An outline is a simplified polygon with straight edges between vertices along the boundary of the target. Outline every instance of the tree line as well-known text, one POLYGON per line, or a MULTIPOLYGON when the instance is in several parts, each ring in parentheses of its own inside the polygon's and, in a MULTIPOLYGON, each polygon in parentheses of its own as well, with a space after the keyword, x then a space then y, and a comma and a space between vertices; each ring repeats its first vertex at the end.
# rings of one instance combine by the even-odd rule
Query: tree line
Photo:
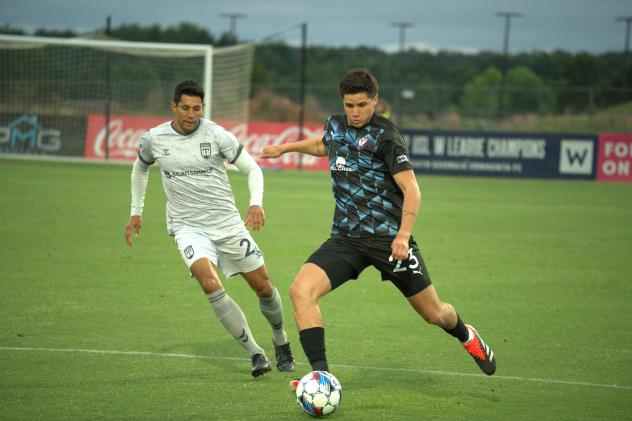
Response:
MULTIPOLYGON (((485 51, 473 54, 450 51, 427 52, 410 49, 399 53, 390 53, 369 46, 353 47, 337 47, 309 46, 306 52, 307 62, 304 80, 308 91, 326 109, 337 106, 336 84, 348 69, 358 67, 369 68, 380 79, 382 96, 405 112, 407 106, 430 114, 456 108, 470 115, 494 115, 498 110, 498 96, 503 69, 506 70, 506 94, 504 104, 509 112, 534 112, 538 113, 583 112, 612 106, 632 99, 632 60, 622 52, 611 52, 596 54, 586 52, 548 51, 536 51, 509 55, 506 62, 502 53, 485 51), (401 98, 402 91, 412 92, 413 97, 401 98)), ((257 44, 252 80, 254 95, 263 90, 271 90, 296 101, 298 95, 300 48, 281 42, 257 44)), ((138 41, 211 44, 217 46, 226 46, 244 41, 227 32, 216 35, 193 23, 183 22, 172 26, 124 24, 111 29, 110 36, 123 40, 138 41)), ((41 27, 32 34, 37 36, 71 37, 79 35, 72 30, 49 30, 41 27)), ((27 34, 24 30, 6 25, 0 28, 0 33, 27 34)))

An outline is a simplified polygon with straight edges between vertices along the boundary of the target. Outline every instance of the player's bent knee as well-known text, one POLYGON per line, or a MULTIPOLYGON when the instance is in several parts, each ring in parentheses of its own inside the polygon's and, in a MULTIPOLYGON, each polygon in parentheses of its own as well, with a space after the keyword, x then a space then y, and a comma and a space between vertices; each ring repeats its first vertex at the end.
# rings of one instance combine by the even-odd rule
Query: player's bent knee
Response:
POLYGON ((198 282, 205 293, 211 293, 216 291, 222 288, 223 286, 220 279, 218 278, 216 274, 211 271, 203 271, 199 272, 193 273, 198 282))
POLYGON ((289 295, 293 303, 308 301, 316 301, 316 294, 314 290, 309 283, 305 282, 295 279, 290 286, 289 291, 289 295))
POLYGON ((198 281, 204 292, 207 294, 214 292, 221 289, 223 286, 221 282, 217 279, 209 277, 210 278, 206 278, 198 279, 198 281))
POLYGON ((269 280, 263 282, 252 285, 252 288, 257 296, 260 297, 264 297, 268 298, 272 296, 274 292, 274 290, 273 286, 269 280))

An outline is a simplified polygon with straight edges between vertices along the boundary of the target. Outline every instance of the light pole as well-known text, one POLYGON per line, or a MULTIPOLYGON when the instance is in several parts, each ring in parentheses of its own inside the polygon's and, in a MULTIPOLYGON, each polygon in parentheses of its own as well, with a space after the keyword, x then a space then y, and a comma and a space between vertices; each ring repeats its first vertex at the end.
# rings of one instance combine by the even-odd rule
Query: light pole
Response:
POLYGON ((504 112, 504 94, 506 81, 506 77, 508 62, 509 38, 510 35, 511 19, 515 17, 523 17, 523 14, 516 12, 497 12, 496 15, 500 17, 504 17, 505 19, 504 39, 503 46, 503 60, 501 72, 501 84, 499 94, 499 101, 498 117, 502 119, 504 112))
MULTIPOLYGON (((299 68, 299 122, 298 140, 303 140, 305 105, 305 81, 306 63, 307 41, 307 23, 303 22, 301 25, 301 50, 299 68)), ((298 154, 298 169, 302 170, 302 154, 298 154)))
MULTIPOLYGON (((410 22, 392 22, 391 26, 399 28, 399 49, 398 51, 400 55, 403 54, 405 46, 405 32, 407 28, 414 27, 414 23, 410 22)), ((401 124, 400 119, 401 93, 401 83, 398 81, 396 88, 395 107, 394 114, 396 124, 401 124)))
POLYGON ((624 50, 626 59, 629 53, 630 35, 631 24, 632 20, 632 16, 621 16, 616 18, 616 21, 625 21, 626 23, 626 32, 624 50))
POLYGON ((224 17, 231 19, 230 20, 230 35, 231 33, 236 40, 237 35, 236 32, 236 23, 237 19, 244 18, 248 15, 241 13, 223 13, 219 16, 224 17))
POLYGON ((393 22, 392 21, 391 26, 400 28, 399 29, 399 52, 403 52, 404 51, 405 41, 405 32, 406 28, 414 27, 414 24, 411 22, 393 22))
POLYGON ((620 93, 622 100, 625 100, 625 96, 626 88, 628 88, 628 77, 626 77, 626 72, 628 71, 630 54, 629 55, 630 33, 632 18, 632 16, 620 16, 616 18, 616 21, 622 21, 626 22, 626 31, 624 49, 624 58, 623 62, 624 74, 622 85, 620 93))

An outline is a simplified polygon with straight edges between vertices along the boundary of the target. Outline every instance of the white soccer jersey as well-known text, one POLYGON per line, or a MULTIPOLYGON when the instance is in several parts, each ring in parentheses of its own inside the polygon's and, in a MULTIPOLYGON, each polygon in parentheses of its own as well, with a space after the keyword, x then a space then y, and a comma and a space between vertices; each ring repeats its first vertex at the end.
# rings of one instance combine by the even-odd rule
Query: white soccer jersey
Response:
POLYGON ((210 120, 201 119, 197 129, 186 135, 180 134, 167 122, 149 130, 143 137, 140 144, 139 158, 146 164, 159 163, 163 185, 167 198, 167 227, 170 234, 181 227, 197 227, 215 231, 243 224, 235 204, 233 193, 228 178, 224 162, 233 163, 239 156, 243 148, 234 135, 210 120))

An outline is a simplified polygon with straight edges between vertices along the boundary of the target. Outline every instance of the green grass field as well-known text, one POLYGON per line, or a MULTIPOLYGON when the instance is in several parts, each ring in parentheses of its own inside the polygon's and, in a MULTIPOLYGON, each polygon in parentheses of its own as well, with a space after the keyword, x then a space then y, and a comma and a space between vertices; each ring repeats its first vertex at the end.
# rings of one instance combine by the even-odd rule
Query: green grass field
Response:
MULTIPOLYGON (((422 210, 414 232, 440 296, 455 306, 465 321, 473 323, 495 352, 499 366, 495 376, 486 378, 453 338, 421 321, 391 284, 382 282, 373 268, 322 300, 331 369, 343 385, 343 403, 333 420, 499 419, 554 420, 632 419, 632 185, 560 181, 436 177, 421 176, 422 210)), ((291 375, 274 371, 259 379, 250 378, 247 356, 216 320, 204 295, 189 275, 165 229, 164 196, 158 171, 151 170, 142 235, 130 250, 123 241, 123 230, 128 217, 130 167, 26 161, 0 160, 0 419, 135 419, 308 420, 296 407, 287 385, 291 375)), ((298 375, 309 371, 291 316, 287 288, 304 259, 328 236, 333 209, 328 174, 266 171, 266 227, 255 235, 286 306, 288 333, 298 359, 298 375)), ((254 295, 239 277, 225 282, 228 291, 244 309, 258 342, 273 355, 269 331, 254 295)), ((246 179, 239 173, 230 173, 240 210, 247 205, 246 179)))

